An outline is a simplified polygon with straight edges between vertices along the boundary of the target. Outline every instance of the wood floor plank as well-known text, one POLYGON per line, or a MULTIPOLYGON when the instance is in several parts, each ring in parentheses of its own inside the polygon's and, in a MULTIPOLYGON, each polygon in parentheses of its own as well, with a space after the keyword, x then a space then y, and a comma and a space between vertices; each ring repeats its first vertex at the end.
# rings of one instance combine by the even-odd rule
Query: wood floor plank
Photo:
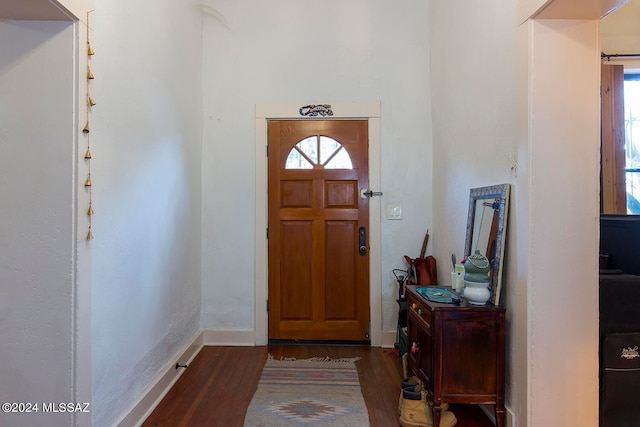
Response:
POLYGON ((372 351, 370 355, 357 363, 360 376, 361 390, 368 407, 370 421, 371 425, 395 425, 392 423, 397 423, 397 405, 400 388, 400 381, 395 381, 396 378, 400 378, 400 372, 395 372, 391 378, 386 368, 388 356, 381 355, 380 352, 372 351))
MULTIPOLYGON (((358 357, 357 367, 363 396, 368 408, 370 425, 374 427, 398 426, 398 401, 402 376, 401 362, 394 350, 362 346, 282 345, 271 345, 260 347, 228 347, 208 346, 204 347, 143 424, 142 427, 161 426, 179 426, 192 427, 207 426, 242 427, 246 411, 257 387, 264 363, 270 353, 276 359, 285 358, 307 359, 313 357, 347 358, 358 357)), ((457 427, 493 427, 492 423, 476 405, 450 405, 458 420, 457 427)))

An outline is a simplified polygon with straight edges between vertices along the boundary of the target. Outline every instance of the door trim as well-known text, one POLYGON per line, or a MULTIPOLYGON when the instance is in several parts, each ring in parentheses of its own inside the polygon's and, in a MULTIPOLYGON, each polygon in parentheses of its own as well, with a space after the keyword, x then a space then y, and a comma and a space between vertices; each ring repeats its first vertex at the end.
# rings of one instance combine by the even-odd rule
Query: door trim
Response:
MULTIPOLYGON (((308 104, 277 103, 262 103, 255 106, 256 151, 255 176, 256 181, 255 250, 255 308, 254 326, 256 346, 266 345, 268 340, 268 318, 266 309, 268 290, 268 277, 267 272, 268 252, 266 234, 268 213, 267 194, 268 177, 267 172, 267 119, 300 119, 309 120, 313 117, 301 117, 299 111, 300 107, 308 104)), ((371 198, 369 210, 370 280, 370 336, 371 346, 377 347, 381 346, 382 336, 382 313, 381 256, 381 205, 380 198, 371 198)), ((381 187, 380 150, 380 102, 355 102, 353 103, 331 103, 333 114, 330 119, 367 119, 369 138, 369 188, 379 192, 381 187)), ((325 120, 329 117, 317 116, 321 120, 325 120)))

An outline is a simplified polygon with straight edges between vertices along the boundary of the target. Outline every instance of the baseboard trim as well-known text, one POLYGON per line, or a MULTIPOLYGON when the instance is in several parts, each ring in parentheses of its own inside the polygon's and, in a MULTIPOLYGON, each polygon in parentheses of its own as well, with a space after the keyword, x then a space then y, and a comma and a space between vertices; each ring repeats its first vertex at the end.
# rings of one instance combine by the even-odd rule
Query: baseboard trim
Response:
MULTIPOLYGON (((516 417, 514 412, 510 408, 506 407, 505 410, 505 427, 516 427, 516 417)), ((489 405, 481 404, 477 406, 487 415, 494 425, 496 424, 494 405, 489 405)))
MULTIPOLYGON (((185 369, 175 369, 176 361, 182 365, 188 365, 194 359, 204 346, 255 346, 255 332, 251 330, 201 330, 196 333, 192 339, 168 364, 164 369, 164 373, 160 375, 154 383, 150 385, 146 391, 116 425, 118 427, 140 426, 148 417, 173 386, 185 369)), ((393 348, 396 340, 396 331, 382 331, 382 339, 381 348, 393 348)))
POLYGON ((188 365, 195 357, 199 353, 203 346, 203 335, 202 331, 198 331, 191 340, 168 364, 164 370, 164 374, 161 374, 155 382, 149 386, 149 387, 121 420, 116 425, 119 427, 140 426, 152 412, 172 387, 186 369, 176 369, 174 364, 188 365))
POLYGON ((394 348, 395 345, 397 340, 397 330, 393 330, 391 331, 382 331, 381 342, 381 347, 384 348, 394 348))
MULTIPOLYGON (((203 345, 208 346, 256 346, 255 335, 255 330, 203 330, 203 345)), ((393 330, 391 331, 382 331, 382 338, 381 347, 386 348, 393 348, 396 342, 396 338, 397 331, 393 330)))
POLYGON ((203 330, 203 345, 208 346, 255 346, 255 330, 203 330))
POLYGON ((494 411, 494 405, 482 404, 477 405, 480 407, 480 408, 491 421, 494 425, 496 425, 496 421, 494 411))

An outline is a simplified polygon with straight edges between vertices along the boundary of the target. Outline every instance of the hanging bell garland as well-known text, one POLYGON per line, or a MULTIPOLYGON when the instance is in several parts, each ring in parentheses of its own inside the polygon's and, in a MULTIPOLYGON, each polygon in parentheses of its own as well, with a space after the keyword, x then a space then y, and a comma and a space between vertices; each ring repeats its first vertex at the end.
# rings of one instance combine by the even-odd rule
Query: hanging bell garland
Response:
MULTIPOLYGON (((92 223, 91 218, 94 213, 92 206, 91 160, 92 157, 90 149, 90 125, 91 107, 95 106, 96 102, 91 96, 89 89, 90 85, 90 81, 94 78, 90 65, 87 63, 87 90, 86 94, 87 104, 87 121, 85 126, 82 131, 86 136, 87 149, 84 157, 87 161, 86 163, 88 167, 88 174, 84 185, 88 190, 88 197, 89 205, 87 210, 88 220, 88 230, 86 238, 88 240, 93 240, 92 227, 92 223)), ((87 36, 86 40, 87 44, 87 48, 88 62, 90 62, 90 57, 95 54, 91 46, 89 36, 89 12, 87 12, 87 19, 86 23, 87 27, 87 36)))

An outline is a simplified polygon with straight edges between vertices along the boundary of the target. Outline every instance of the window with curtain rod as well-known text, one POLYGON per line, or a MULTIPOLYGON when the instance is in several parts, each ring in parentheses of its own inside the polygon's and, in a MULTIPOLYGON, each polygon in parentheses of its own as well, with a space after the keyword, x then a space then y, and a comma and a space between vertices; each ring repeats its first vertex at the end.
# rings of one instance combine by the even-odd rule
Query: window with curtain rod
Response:
POLYGON ((601 54, 601 58, 609 61, 612 58, 629 58, 636 57, 640 58, 640 53, 634 53, 614 54, 609 54, 602 52, 601 54))

